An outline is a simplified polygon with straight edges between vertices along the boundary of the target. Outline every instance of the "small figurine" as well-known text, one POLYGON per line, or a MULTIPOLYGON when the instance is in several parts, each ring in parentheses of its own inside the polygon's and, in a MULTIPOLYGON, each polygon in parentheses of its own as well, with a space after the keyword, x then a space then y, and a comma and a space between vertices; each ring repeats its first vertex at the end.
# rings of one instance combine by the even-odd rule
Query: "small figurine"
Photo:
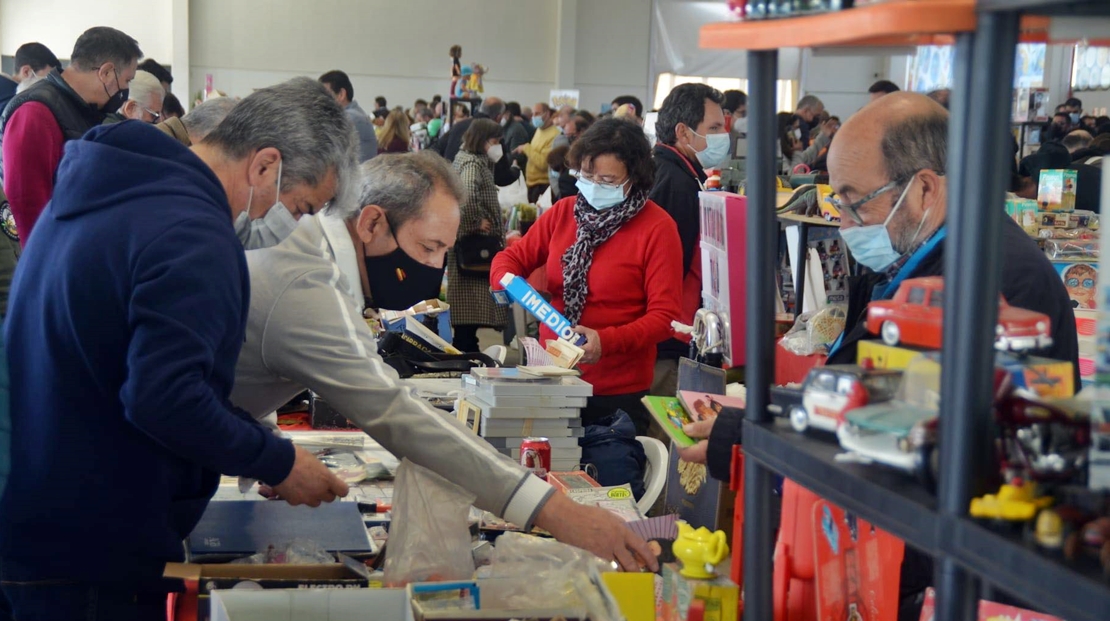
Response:
POLYGON ((474 63, 470 66, 472 74, 469 80, 469 90, 472 97, 478 97, 484 93, 483 76, 488 72, 488 68, 478 63, 474 63))
POLYGON ((1016 478, 1011 483, 1002 485, 997 494, 988 494, 971 500, 969 512, 972 517, 1013 522, 1026 522, 1032 520, 1040 509, 1048 508, 1054 502, 1052 497, 1039 495, 1035 483, 1016 478))
POLYGON ((472 96, 469 90, 469 80, 473 72, 470 66, 464 66, 461 70, 461 76, 456 82, 453 92, 456 99, 470 99, 472 96))
POLYGON ((705 526, 694 530, 687 522, 681 520, 677 521, 678 537, 675 541, 672 548, 675 557, 682 561, 683 567, 680 573, 684 577, 696 579, 710 579, 717 577, 714 568, 726 558, 729 552, 726 535, 723 531, 710 532, 705 526))
POLYGON ((1064 546, 1065 557, 1069 560, 1076 560, 1082 553, 1097 556, 1105 574, 1110 577, 1110 517, 1102 517, 1089 522, 1076 532, 1072 533, 1068 536, 1064 546))
POLYGON ((461 65, 461 58, 462 50, 461 45, 452 45, 449 51, 449 55, 452 59, 451 80, 451 85, 449 93, 454 94, 456 91, 456 87, 458 82, 462 76, 461 65))

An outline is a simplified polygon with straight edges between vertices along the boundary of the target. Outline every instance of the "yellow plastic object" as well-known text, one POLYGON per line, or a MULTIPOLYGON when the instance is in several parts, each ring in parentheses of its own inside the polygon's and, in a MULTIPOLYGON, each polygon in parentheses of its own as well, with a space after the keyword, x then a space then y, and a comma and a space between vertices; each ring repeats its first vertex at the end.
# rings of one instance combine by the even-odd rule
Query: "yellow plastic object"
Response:
POLYGON ((683 564, 681 575, 689 578, 700 579, 713 579, 716 575, 711 569, 726 559, 729 552, 726 535, 723 531, 711 532, 703 526, 695 530, 686 522, 681 520, 677 522, 679 535, 674 544, 672 549, 675 555, 683 564))
POLYGON ((905 370, 910 363, 920 352, 906 348, 889 346, 879 341, 863 340, 858 343, 857 354, 857 364, 863 364, 864 359, 869 360, 874 369, 905 370))
POLYGON ((972 499, 969 512, 972 517, 988 519, 996 519, 1008 521, 1027 521, 1032 520, 1039 510, 1052 506, 1053 499, 1049 497, 1037 497, 1034 483, 1028 481, 1019 485, 1003 484, 997 494, 988 494, 978 498, 972 499))
POLYGON ((616 600, 623 616, 629 621, 655 621, 656 616, 655 605, 655 574, 649 573, 634 573, 613 572, 602 574, 602 578, 610 592, 616 600))

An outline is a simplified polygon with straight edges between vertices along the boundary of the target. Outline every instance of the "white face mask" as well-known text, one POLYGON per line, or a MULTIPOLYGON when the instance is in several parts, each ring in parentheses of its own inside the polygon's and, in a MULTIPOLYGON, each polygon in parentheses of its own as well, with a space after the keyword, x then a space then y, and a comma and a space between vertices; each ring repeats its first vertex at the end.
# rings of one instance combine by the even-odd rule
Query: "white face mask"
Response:
POLYGON ((793 130, 794 137, 799 140, 801 140, 802 136, 802 132, 801 132, 800 128, 797 128, 793 130))
POLYGON ((504 154, 502 144, 497 144, 492 146, 487 149, 487 155, 491 161, 495 164, 501 160, 504 154))
POLYGON ((235 230, 246 251, 270 247, 278 244, 291 234, 297 226, 297 221, 280 200, 280 194, 282 170, 282 162, 279 162, 279 173, 277 183, 277 200, 261 219, 250 219, 249 212, 253 196, 253 185, 251 189, 247 207, 240 215, 235 222, 235 230))

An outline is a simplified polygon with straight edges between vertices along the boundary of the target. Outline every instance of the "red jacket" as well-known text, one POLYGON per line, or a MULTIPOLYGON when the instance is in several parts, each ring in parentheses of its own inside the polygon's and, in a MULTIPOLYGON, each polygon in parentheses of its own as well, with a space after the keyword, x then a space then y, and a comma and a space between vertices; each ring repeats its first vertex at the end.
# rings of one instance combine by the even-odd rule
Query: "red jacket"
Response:
POLYGON ((21 244, 25 246, 34 225, 52 196, 56 171, 63 155, 64 139, 62 131, 50 110, 44 104, 37 102, 28 102, 18 108, 5 125, 3 143, 4 191, 8 198, 21 244))
MULTIPOLYGON (((671 322, 680 317, 682 284, 682 247, 674 220, 655 203, 648 201, 643 210, 596 250, 587 279, 588 292, 580 324, 598 331, 602 350, 600 362, 593 365, 581 365, 584 380, 594 385, 594 395, 618 395, 649 390, 653 377, 657 344, 673 335, 671 322)), ((567 197, 543 214, 520 241, 497 255, 492 264, 491 281, 495 288, 506 271, 525 276, 546 265, 551 303, 560 312, 564 311, 562 256, 575 239, 577 226, 574 216, 575 197, 567 197)), ((556 338, 548 328, 542 327, 541 342, 556 338)))

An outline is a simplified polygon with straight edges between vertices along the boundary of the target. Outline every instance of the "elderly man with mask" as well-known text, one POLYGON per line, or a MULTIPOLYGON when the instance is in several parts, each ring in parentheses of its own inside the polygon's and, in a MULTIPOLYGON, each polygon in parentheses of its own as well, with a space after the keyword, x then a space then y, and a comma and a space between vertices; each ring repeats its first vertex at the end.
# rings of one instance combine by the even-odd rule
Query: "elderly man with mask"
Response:
POLYGON ((137 120, 152 124, 158 123, 161 117, 165 91, 158 79, 152 74, 142 70, 138 70, 129 85, 127 98, 118 111, 108 114, 105 119, 104 124, 112 124, 127 120, 137 120))
MULTIPOLYGON (((865 328, 866 305, 874 300, 892 299, 900 284, 910 278, 943 275, 948 193, 946 172, 947 158, 948 111, 927 96, 897 91, 868 104, 845 123, 828 151, 830 183, 840 200, 841 224, 840 233, 853 257, 867 270, 849 283, 850 298, 845 332, 831 349, 827 364, 855 364, 859 340, 874 338, 865 328)), ((1034 241, 1000 210, 1002 265, 999 283, 1001 293, 1012 305, 1045 313, 1051 320, 1054 341, 1051 347, 1036 354, 1073 363, 1078 387, 1078 347, 1075 321, 1067 291, 1058 275, 1034 241)), ((709 441, 681 451, 684 460, 707 461, 713 477, 728 481, 732 445, 741 442, 739 417, 724 414, 713 423, 696 423, 690 431, 697 437, 709 437, 709 441)), ((916 618, 921 605, 918 596, 933 579, 928 557, 908 548, 902 570, 903 618, 916 618)))
POLYGON ((292 504, 316 505, 346 494, 348 488, 310 454, 277 436, 231 405, 229 399, 251 299, 246 257, 232 225, 241 212, 259 218, 270 211, 284 211, 294 218, 320 210, 346 187, 355 169, 356 144, 351 123, 321 85, 304 77, 257 91, 242 101, 213 133, 191 149, 138 122, 96 128, 69 146, 58 172, 57 193, 43 214, 20 262, 5 330, 11 376, 12 472, 0 506, 1 609, 20 619, 164 619, 166 583, 161 579, 165 563, 183 561, 182 542, 199 520, 223 473, 261 479, 292 504), (87 548, 89 532, 112 543, 98 550, 95 563, 74 562, 73 551, 87 548), (73 508, 80 507, 80 528, 73 527, 73 508))
MULTIPOLYGON (((845 331, 830 352, 828 364, 855 363, 858 342, 872 337, 865 327, 866 305, 874 300, 891 299, 902 282, 909 278, 943 275, 948 190, 946 177, 948 112, 930 97, 898 91, 866 105, 843 125, 828 154, 830 182, 840 200, 841 235, 854 259, 868 269, 849 283, 850 297, 845 331)), ((1052 265, 1024 231, 1000 210, 1003 256, 999 290, 1012 305, 1041 312, 1051 317, 1053 345, 1035 354, 1073 363, 1078 387, 1078 348, 1075 319, 1066 289, 1052 265)), ((706 449, 712 476, 728 481, 732 445, 740 442, 740 420, 722 416, 713 424, 695 423, 692 433, 709 440, 684 451, 685 460, 706 461, 706 449)))
POLYGON ((411 388, 378 356, 375 339, 362 317, 366 292, 369 253, 383 245, 440 265, 448 248, 454 243, 460 220, 459 205, 465 191, 449 163, 431 152, 378 157, 364 165, 361 192, 357 202, 336 205, 320 216, 302 220, 292 237, 274 248, 248 253, 252 295, 246 340, 237 367, 232 402, 260 418, 308 387, 395 454, 427 467, 477 495, 477 505, 526 528, 537 524, 565 542, 577 545, 633 571, 652 558, 644 542, 606 511, 577 504, 495 450, 455 420, 413 396, 411 388))

